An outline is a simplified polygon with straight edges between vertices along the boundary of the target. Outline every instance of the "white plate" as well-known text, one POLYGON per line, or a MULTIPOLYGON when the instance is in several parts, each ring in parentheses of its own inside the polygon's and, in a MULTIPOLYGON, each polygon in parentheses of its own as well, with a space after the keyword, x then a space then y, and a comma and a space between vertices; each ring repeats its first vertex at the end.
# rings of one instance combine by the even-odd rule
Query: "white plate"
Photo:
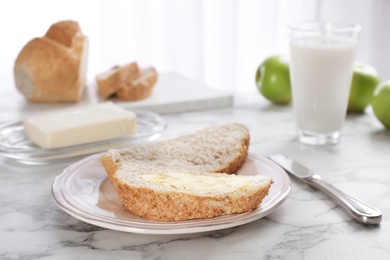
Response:
POLYGON ((90 156, 67 167, 60 175, 55 178, 52 188, 52 195, 57 205, 63 210, 72 216, 78 219, 91 224, 110 229, 128 232, 150 234, 177 234, 203 232, 222 229, 236 226, 248 223, 261 218, 269 214, 279 207, 287 197, 291 189, 289 176, 277 165, 268 159, 254 154, 250 154, 246 162, 237 173, 241 175, 256 175, 258 174, 271 176, 274 182, 267 197, 265 197, 259 208, 245 213, 222 216, 209 219, 201 219, 173 222, 166 222, 154 221, 139 217, 128 212, 123 209, 119 198, 112 185, 107 178, 106 172, 99 161, 101 154, 90 156))
POLYGON ((155 140, 159 138, 161 134, 166 128, 166 121, 159 115, 153 112, 138 110, 133 110, 137 115, 137 131, 136 135, 85 144, 59 148, 42 148, 38 147, 29 140, 25 134, 24 128, 21 121, 14 122, 10 122, 0 125, 0 153, 4 156, 8 158, 14 159, 22 163, 31 164, 45 164, 97 153, 113 148, 119 148, 155 140))

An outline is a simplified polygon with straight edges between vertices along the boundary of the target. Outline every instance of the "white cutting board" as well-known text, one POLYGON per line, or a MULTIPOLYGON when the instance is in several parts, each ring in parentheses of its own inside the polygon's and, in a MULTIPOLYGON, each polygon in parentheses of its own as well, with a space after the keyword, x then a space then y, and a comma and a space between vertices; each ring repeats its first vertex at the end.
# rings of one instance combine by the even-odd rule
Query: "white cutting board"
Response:
POLYGON ((115 103, 126 108, 141 108, 163 114, 203 110, 233 106, 233 95, 209 88, 197 82, 175 73, 163 73, 159 75, 158 81, 154 88, 152 96, 143 100, 131 102, 125 102, 117 100, 114 100, 115 103))

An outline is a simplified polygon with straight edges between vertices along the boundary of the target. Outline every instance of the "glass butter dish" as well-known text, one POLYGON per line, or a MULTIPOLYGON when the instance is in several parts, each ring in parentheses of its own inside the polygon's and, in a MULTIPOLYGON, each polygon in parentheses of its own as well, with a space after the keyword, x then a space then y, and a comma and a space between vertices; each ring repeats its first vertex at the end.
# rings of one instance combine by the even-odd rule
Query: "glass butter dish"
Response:
POLYGON ((137 132, 135 135, 84 144, 58 148, 41 148, 34 144, 25 134, 23 123, 19 121, 8 122, 0 124, 0 154, 7 158, 13 159, 24 164, 45 164, 57 162, 105 151, 109 149, 126 147, 131 145, 144 143, 156 140, 160 137, 162 132, 166 129, 166 121, 158 114, 153 112, 142 110, 133 110, 137 116, 137 132))

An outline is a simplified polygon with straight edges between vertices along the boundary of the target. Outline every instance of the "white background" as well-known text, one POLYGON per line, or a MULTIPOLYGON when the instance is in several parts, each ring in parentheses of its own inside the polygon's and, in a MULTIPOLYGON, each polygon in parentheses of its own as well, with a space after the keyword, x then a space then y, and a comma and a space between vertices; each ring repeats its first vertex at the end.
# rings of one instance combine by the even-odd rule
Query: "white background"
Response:
POLYGON ((317 19, 360 23, 363 27, 357 56, 357 60, 374 65, 380 72, 382 79, 390 79, 390 1, 384 0, 263 0, 144 0, 122 1, 117 0, 83 1, 79 0, 55 1, 42 0, 34 1, 2 1, 0 5, 0 87, 15 91, 12 71, 14 62, 21 48, 34 37, 42 37, 51 24, 60 20, 73 19, 79 22, 83 31, 90 39, 90 45, 88 69, 88 80, 93 80, 95 75, 114 66, 136 61, 143 67, 151 65, 156 67, 159 72, 174 71, 218 89, 222 89, 231 92, 249 92, 255 89, 254 77, 257 67, 266 57, 276 54, 288 54, 287 42, 288 36, 287 25, 292 22, 317 19))

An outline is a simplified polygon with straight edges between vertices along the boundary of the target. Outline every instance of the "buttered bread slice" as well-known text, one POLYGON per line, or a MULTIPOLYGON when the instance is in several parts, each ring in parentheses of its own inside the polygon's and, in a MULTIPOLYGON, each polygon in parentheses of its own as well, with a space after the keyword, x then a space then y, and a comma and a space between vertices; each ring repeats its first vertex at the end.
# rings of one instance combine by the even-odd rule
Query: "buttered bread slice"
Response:
POLYGON ((121 167, 116 174, 117 181, 116 188, 121 199, 125 209, 139 216, 154 220, 165 221, 174 221, 203 218, 210 218, 223 215, 246 212, 257 208, 268 193, 272 181, 270 177, 256 175, 252 176, 218 173, 163 172, 152 170, 146 173, 142 173, 134 174, 125 167, 121 167))
POLYGON ((268 193, 272 181, 269 177, 259 176, 239 176, 234 174, 244 163, 248 155, 249 133, 246 127, 240 124, 234 123, 207 128, 188 135, 164 141, 118 150, 111 150, 101 157, 101 162, 122 201, 125 209, 137 215, 155 220, 172 221, 200 218, 209 218, 222 215, 249 211, 259 206, 262 200, 268 193))

